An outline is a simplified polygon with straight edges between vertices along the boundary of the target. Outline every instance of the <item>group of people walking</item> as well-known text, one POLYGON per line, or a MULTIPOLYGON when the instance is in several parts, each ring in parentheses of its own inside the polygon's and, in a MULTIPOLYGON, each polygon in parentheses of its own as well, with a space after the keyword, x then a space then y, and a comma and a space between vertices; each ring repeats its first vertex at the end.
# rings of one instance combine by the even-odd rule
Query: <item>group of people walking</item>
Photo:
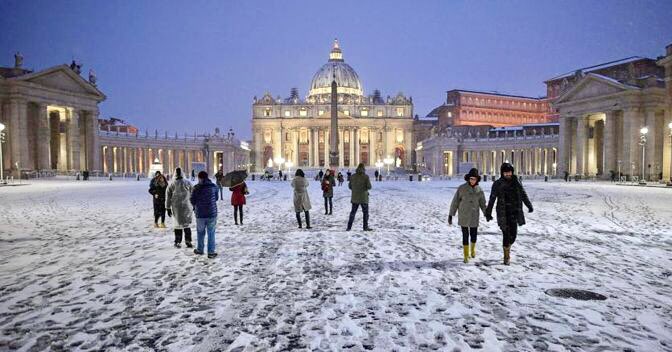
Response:
POLYGON ((510 253, 511 247, 516 240, 518 227, 525 224, 525 218, 523 210, 523 203, 531 214, 533 207, 522 184, 514 174, 514 167, 508 163, 503 163, 500 168, 501 177, 493 183, 489 199, 486 206, 484 191, 478 186, 481 179, 477 169, 473 168, 465 177, 466 182, 459 187, 452 200, 449 213, 448 222, 452 226, 454 215, 458 214, 458 225, 461 226, 464 263, 468 263, 470 258, 475 258, 478 233, 480 211, 482 211, 487 221, 493 220, 492 211, 494 206, 497 217, 497 223, 503 235, 503 264, 510 265, 510 253))
MULTIPOLYGON (((453 225, 453 217, 458 216, 457 224, 461 227, 464 264, 476 257, 476 249, 480 212, 484 214, 486 221, 493 221, 492 210, 496 210, 497 224, 502 232, 503 260, 505 265, 510 265, 510 250, 517 237, 518 227, 525 224, 523 204, 532 212, 533 208, 522 184, 515 174, 512 164, 505 163, 500 166, 500 178, 493 183, 489 198, 486 204, 485 194, 479 185, 482 178, 475 167, 464 177, 465 183, 459 186, 450 205, 448 220, 449 225, 453 225)), ((217 219, 217 201, 223 199, 223 175, 220 171, 215 175, 216 184, 212 183, 205 171, 198 172, 198 183, 192 187, 191 183, 183 177, 181 168, 176 168, 174 180, 169 185, 164 175, 157 171, 150 183, 149 193, 153 195, 155 227, 165 228, 165 216, 174 217, 175 247, 180 247, 183 235, 187 248, 192 248, 191 228, 192 213, 196 214, 197 236, 197 247, 193 253, 204 254, 204 241, 207 232, 207 254, 210 259, 216 257, 215 246, 215 230, 217 219)), ((354 174, 348 173, 348 186, 351 191, 351 207, 346 230, 351 231, 358 209, 362 208, 363 218, 363 231, 373 231, 369 226, 369 191, 372 187, 369 177, 366 173, 364 164, 359 163, 354 174)), ((305 229, 311 229, 310 212, 312 206, 308 192, 309 183, 302 169, 297 169, 291 184, 293 191, 293 204, 298 227, 303 228, 303 219, 305 219, 305 229)), ((339 178, 330 170, 318 173, 324 202, 325 215, 332 215, 334 190, 339 178)), ((246 203, 246 196, 249 192, 244 181, 229 187, 231 198, 231 204, 234 208, 234 221, 236 225, 243 225, 243 207, 246 203)))

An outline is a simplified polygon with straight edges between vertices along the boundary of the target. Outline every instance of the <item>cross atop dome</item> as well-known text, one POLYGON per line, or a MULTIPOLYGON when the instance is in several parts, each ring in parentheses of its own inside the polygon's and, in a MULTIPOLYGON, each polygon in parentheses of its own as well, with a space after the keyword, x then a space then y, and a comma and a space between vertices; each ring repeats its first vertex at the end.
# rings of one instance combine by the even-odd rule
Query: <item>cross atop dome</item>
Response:
POLYGON ((334 39, 333 47, 329 55, 330 59, 329 61, 344 61, 342 56, 342 52, 339 45, 338 38, 334 39))

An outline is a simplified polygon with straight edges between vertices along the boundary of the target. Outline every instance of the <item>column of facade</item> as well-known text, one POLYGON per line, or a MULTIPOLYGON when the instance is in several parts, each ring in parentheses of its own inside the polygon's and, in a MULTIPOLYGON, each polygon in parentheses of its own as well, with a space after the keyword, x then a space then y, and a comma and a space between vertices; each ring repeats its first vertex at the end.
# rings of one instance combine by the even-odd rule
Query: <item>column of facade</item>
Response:
POLYGON ((560 116, 559 121, 559 138, 558 159, 558 163, 557 167, 559 173, 571 172, 570 162, 571 160, 571 154, 572 131, 571 116, 560 116))
MULTIPOLYGON (((323 150, 325 164, 328 168, 329 164, 329 151, 330 143, 329 139, 331 134, 329 128, 325 128, 324 131, 324 152, 323 150)), ((320 165, 321 168, 325 165, 320 165)))
POLYGON ((100 156, 100 149, 98 148, 99 142, 98 111, 97 110, 95 111, 87 111, 85 115, 86 131, 86 145, 87 151, 86 155, 87 165, 84 166, 89 170, 102 170, 102 164, 101 166, 102 159, 100 156))
POLYGON ((664 172, 668 173, 663 177, 667 181, 672 182, 672 129, 669 128, 669 126, 672 122, 672 103, 665 111, 664 124, 664 128, 665 132, 664 136, 665 140, 663 154, 664 159, 663 164, 664 172), (664 166, 667 165, 667 167, 664 166))
POLYGON ((318 128, 314 128, 312 134, 313 132, 313 136, 312 155, 313 155, 312 164, 313 167, 321 167, 321 165, 319 165, 319 135, 320 129, 318 128))
POLYGON ((339 167, 342 168, 344 167, 344 134, 345 130, 343 129, 339 129, 338 134, 338 143, 339 163, 339 167))
POLYGON ((576 175, 585 175, 585 168, 586 160, 585 156, 588 133, 587 118, 586 116, 578 116, 577 119, 577 128, 575 145, 576 153, 576 175))
POLYGON ((67 158, 68 162, 68 170, 80 170, 80 156, 79 133, 79 112, 74 109, 67 109, 66 113, 68 120, 67 131, 66 135, 67 141, 67 148, 68 154, 67 158))
POLYGON ((645 113, 645 123, 648 128, 648 132, 646 136, 647 141, 646 144, 646 158, 644 166, 646 171, 645 176, 647 180, 652 180, 658 176, 652 175, 656 172, 655 168, 655 164, 659 161, 659 157, 656 152, 657 146, 660 142, 659 137, 660 129, 664 127, 657 124, 656 111, 653 109, 647 109, 645 113))
POLYGON ((47 108, 46 104, 38 104, 37 144, 38 169, 43 170, 51 169, 50 142, 51 138, 47 108))
POLYGON ((296 168, 300 167, 303 165, 299 165, 299 160, 300 134, 300 130, 301 129, 297 128, 294 131, 294 150, 293 161, 292 161, 295 167, 296 168))
POLYGON ((361 155, 360 146, 360 138, 361 130, 358 128, 356 128, 354 134, 355 138, 354 143, 355 156, 354 157, 354 165, 359 165, 360 161, 360 153, 361 155))
POLYGON ((639 110, 631 108, 623 111, 623 150, 624 162, 622 166, 624 173, 634 176, 636 175, 641 176, 641 147, 639 146, 640 134, 640 129, 642 125, 642 117, 639 110))
POLYGON ((368 128, 369 134, 369 166, 375 166, 375 164, 378 160, 378 157, 376 152, 377 144, 377 138, 378 132, 374 129, 370 127, 368 128))
POLYGON ((610 169, 617 173, 617 147, 616 134, 617 124, 616 126, 617 118, 617 111, 607 111, 605 115, 603 146, 604 157, 605 175, 609 175, 610 169))

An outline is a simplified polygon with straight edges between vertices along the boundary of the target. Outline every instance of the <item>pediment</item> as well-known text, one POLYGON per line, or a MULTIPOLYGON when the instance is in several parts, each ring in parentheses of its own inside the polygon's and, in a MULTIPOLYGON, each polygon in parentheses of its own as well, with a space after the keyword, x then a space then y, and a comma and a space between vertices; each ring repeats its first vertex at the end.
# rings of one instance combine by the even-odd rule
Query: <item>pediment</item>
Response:
POLYGON ((102 100, 106 97, 96 88, 91 84, 72 71, 69 67, 62 65, 46 70, 19 77, 20 80, 39 85, 44 87, 78 94, 93 95, 102 100))
POLYGON ((632 89, 636 89, 611 79, 602 77, 597 75, 589 74, 583 78, 561 96, 556 103, 562 103, 600 97, 623 92, 632 89))

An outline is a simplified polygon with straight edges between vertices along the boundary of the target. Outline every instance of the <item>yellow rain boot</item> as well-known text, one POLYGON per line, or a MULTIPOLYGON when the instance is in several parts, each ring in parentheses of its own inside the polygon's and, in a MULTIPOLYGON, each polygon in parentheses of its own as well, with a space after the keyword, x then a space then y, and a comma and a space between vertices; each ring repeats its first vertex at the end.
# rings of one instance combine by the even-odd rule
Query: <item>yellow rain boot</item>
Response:
POLYGON ((476 254, 476 243, 473 243, 473 241, 470 245, 471 258, 475 258, 476 254))
POLYGON ((469 246, 467 245, 463 245, 464 263, 468 263, 469 259, 469 246))
POLYGON ((504 265, 509 265, 510 263, 510 246, 508 247, 504 247, 504 265))

